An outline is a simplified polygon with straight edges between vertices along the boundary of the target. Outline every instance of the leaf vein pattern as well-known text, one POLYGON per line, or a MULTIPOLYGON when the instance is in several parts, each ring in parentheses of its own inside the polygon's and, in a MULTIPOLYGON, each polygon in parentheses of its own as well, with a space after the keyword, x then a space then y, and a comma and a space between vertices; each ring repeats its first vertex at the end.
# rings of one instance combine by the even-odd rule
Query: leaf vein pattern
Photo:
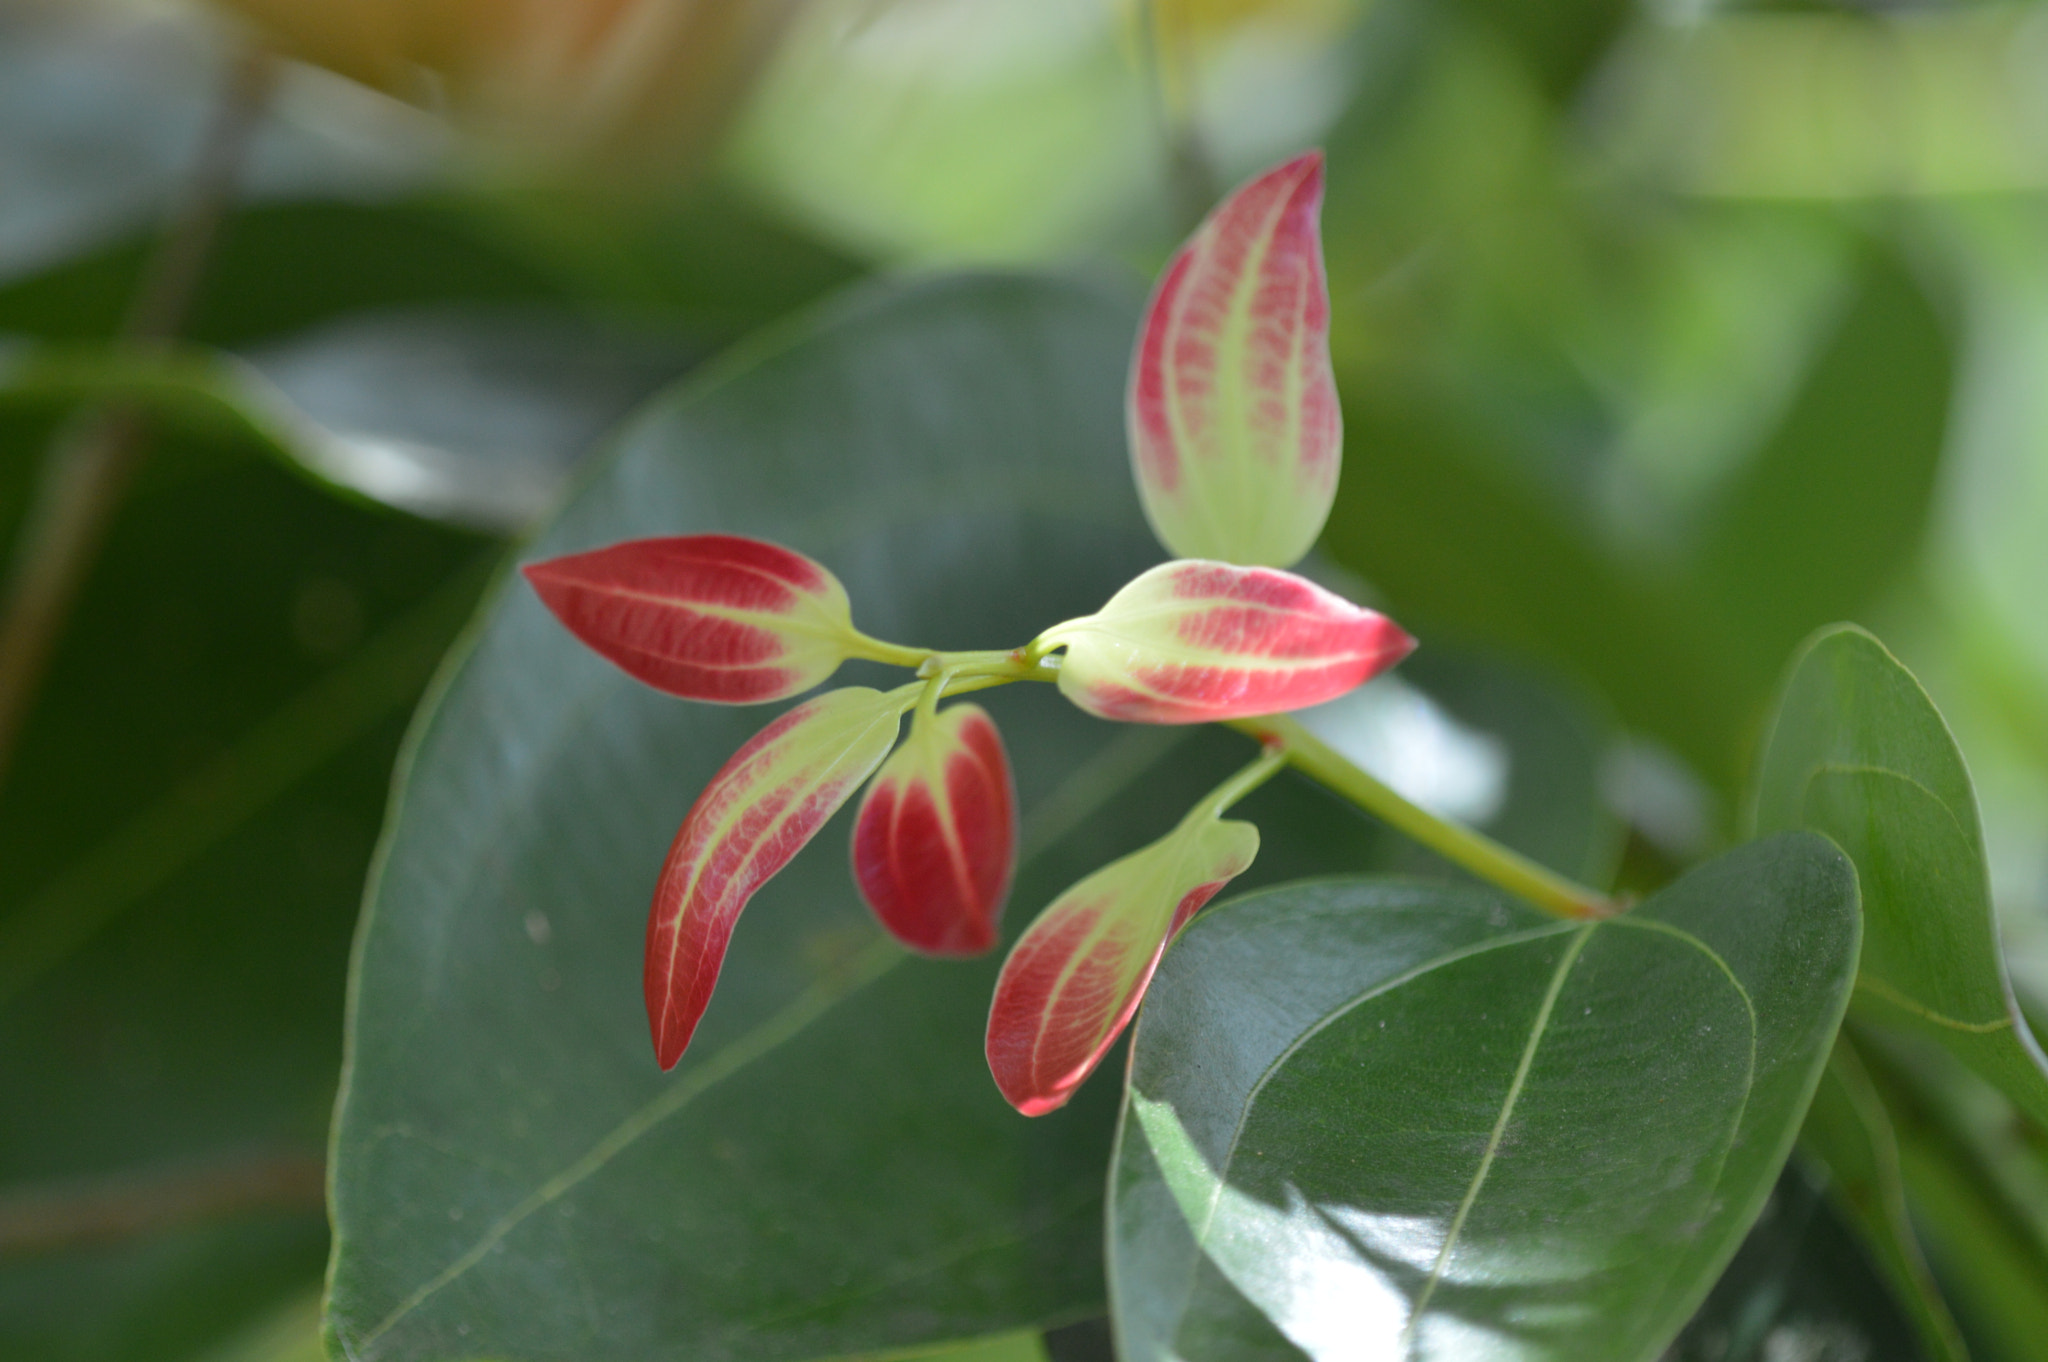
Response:
POLYGON ((1449 1227, 1434 1264, 1417 1297, 1401 1336, 1404 1355, 1412 1348, 1416 1330, 1442 1277, 1468 1216, 1488 1176, 1567 977, 1599 924, 1589 923, 1577 929, 1573 939, 1556 966, 1479 1163, 1449 1227))
POLYGON ((1728 1154, 1732 1151, 1747 1114, 1747 1104, 1753 1094, 1756 1077, 1759 1028, 1755 1006, 1751 995, 1722 956, 1699 937, 1674 925, 1649 918, 1640 918, 1625 914, 1603 924, 1649 931, 1673 938, 1700 952, 1719 968, 1744 1003, 1749 1032, 1748 1058, 1740 1102, 1736 1105, 1719 1153, 1719 1162, 1714 1173, 1714 1187, 1719 1187, 1728 1154))
POLYGON ((1946 814, 1967 843, 1979 840, 1979 834, 1973 833, 1950 803, 1925 783, 1910 774, 1892 767, 1872 764, 1855 763, 1821 762, 1814 767, 1807 777, 1804 794, 1810 796, 1813 782, 1823 775, 1879 775, 1898 780, 1922 793, 1946 814))
POLYGON ((1196 1277, 1211 1234, 1222 1195, 1251 1114, 1263 1090, 1289 1059, 1320 1033, 1362 1005, 1441 968, 1493 951, 1577 930, 1575 923, 1555 923, 1480 942, 1437 956, 1385 980, 1360 993, 1304 1031, 1264 1068, 1248 1093, 1225 1149, 1200 1226, 1192 1226, 1197 1255, 1190 1258, 1187 1281, 1179 1314, 1184 1315, 1192 1299, 1196 1277))
MULTIPOLYGON (((889 938, 878 938, 844 965, 675 1082, 671 1087, 625 1118, 580 1158, 560 1171, 493 1223, 475 1244, 405 1298, 355 1345, 341 1340, 346 1355, 355 1358, 426 1301, 478 1264, 523 1221, 575 1188, 644 1135, 691 1104, 701 1094, 792 1038, 833 1006, 887 974, 907 956, 889 938)), ((1020 871, 1133 782, 1181 741, 1177 733, 1170 742, 1112 746, 1068 777, 1032 811, 1020 871)))
POLYGON ((1990 1034, 2014 1027, 2015 1023, 2011 1016, 1984 1022, 1967 1022, 1951 1017, 1916 1000, 1902 990, 1882 980, 1859 971, 1855 984, 1856 989, 1868 992, 1930 1024, 1968 1034, 1990 1034))

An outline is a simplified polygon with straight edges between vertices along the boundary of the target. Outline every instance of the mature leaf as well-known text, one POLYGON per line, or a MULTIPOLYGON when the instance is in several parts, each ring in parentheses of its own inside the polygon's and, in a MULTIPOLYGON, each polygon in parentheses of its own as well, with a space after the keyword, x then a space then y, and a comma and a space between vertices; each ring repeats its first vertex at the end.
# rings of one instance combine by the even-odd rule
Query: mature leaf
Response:
POLYGON ((1006 960, 990 1010, 986 1043, 990 1067, 1005 1097, 1025 1115, 1040 1116, 1063 1106, 1097 1066, 1136 1011, 1159 960, 1173 934, 1254 860, 1260 840, 1256 826, 1239 820, 1218 820, 1212 810, 1200 809, 1166 837, 1117 860, 1068 889, 1031 924, 1006 960))
MULTIPOLYGON (((634 992, 642 917, 666 843, 695 793, 758 725, 760 716, 656 695, 581 648, 521 585, 502 594, 418 734, 361 939, 348 1077, 336 1127, 332 1336, 354 1358, 766 1359, 886 1351, 1079 1317, 1101 1306, 1100 1185, 1115 1093, 1101 1084, 1052 1119, 1020 1121, 991 1082, 980 1044, 998 960, 921 961, 893 947, 859 900, 842 851, 813 845, 760 892, 733 938, 721 985, 681 1065, 665 1078, 650 1059, 634 992)), ((534 549, 546 556, 655 533, 736 532, 774 538, 832 565, 877 633, 934 647, 1008 645, 1097 604, 1153 558, 1123 454, 1118 385, 1136 308, 1063 282, 969 277, 903 286, 842 304, 649 412, 534 549)), ((1023 818, 1016 893, 1043 903, 1095 865, 1165 830, 1150 800, 1123 798, 1141 777, 1198 781, 1245 760, 1236 735, 1105 730, 1044 686, 1007 688, 988 703, 1006 728, 1023 818)), ((1275 784, 1274 863, 1300 874, 1371 863, 1371 827, 1306 786, 1275 784)))
MULTIPOLYGON (((1115 1090, 1099 1082, 1045 1120, 1021 1121, 992 1084, 981 1043, 998 960, 927 962, 896 953, 859 902, 842 856, 814 845, 761 892, 734 938, 721 986, 682 1065, 658 1077, 635 998, 640 920, 664 846, 694 793, 750 734, 759 716, 656 696, 579 648, 522 586, 501 598, 418 734, 361 940, 349 1072, 336 1130, 332 1336, 354 1359, 560 1358, 588 1362, 804 1357, 889 1350, 1080 1318, 1102 1308, 1101 1183, 1115 1090)), ((846 303, 648 414, 534 551, 570 552, 636 535, 714 530, 771 536, 832 564, 876 633, 924 645, 1002 646, 1097 605, 1156 556, 1127 474, 1117 387, 1137 309, 1047 281, 973 278, 911 285, 846 303)), ((1105 729, 1046 687, 1010 687, 987 701, 1006 731, 1022 818, 1015 895, 1034 905, 1171 825, 1177 811, 1135 794, 1142 787, 1204 789, 1241 767, 1249 749, 1235 734, 1197 729, 1105 729)), ((1307 782, 1282 775, 1240 806, 1267 834, 1247 881, 1372 868, 1391 836, 1307 782)), ((1584 800, 1587 784, 1517 777, 1513 800, 1584 800)), ((1504 727, 1516 771, 1537 772, 1546 747, 1504 727)), ((1578 865, 1584 836, 1517 844, 1578 865)))
POLYGON ((1124 1358, 1435 1356, 1628 1360, 1652 1356, 1681 1327, 1735 1250, 1783 1163, 1848 999, 1859 935, 1854 874, 1822 839, 1793 836, 1747 846, 1703 866, 1625 915, 1590 925, 1549 920, 1481 888, 1376 879, 1304 884, 1236 901, 1197 919, 1167 956, 1138 1030, 1113 1182, 1113 1297, 1124 1358))
POLYGON ((738 915, 757 890, 788 864, 888 754, 896 739, 904 706, 901 698, 861 686, 833 690, 786 712, 748 742, 713 777, 686 816, 662 866, 647 927, 644 990, 658 1063, 666 1071, 678 1062, 711 998, 738 915))
POLYGON ((2048 1063, 2014 1001, 2000 950, 1974 793, 1960 753, 1931 700, 1905 668, 1872 636, 1850 625, 1815 635, 1793 662, 1757 777, 1754 819, 1761 833, 1804 826, 1831 836, 1857 864, 1867 923, 1856 1001, 1859 1014, 1928 1035, 1997 1087, 2038 1123, 2048 1127, 2048 1063))
POLYGON ((1927 1356, 1937 1362, 1962 1362, 1968 1352, 1924 1258, 1910 1222, 1897 1137, 1883 1102, 1847 1034, 1839 1036, 1800 1134, 1801 1153, 1823 1164, 1835 1209, 1852 1225, 1912 1325, 1927 1356))
POLYGON ((757 703, 787 698, 815 687, 835 672, 857 642, 845 589, 825 567, 782 546, 738 536, 712 534, 642 539, 529 564, 522 571, 543 601, 578 639, 641 681, 685 699, 723 703, 757 703))
POLYGON ((1132 722, 1198 723, 1282 712, 1329 701, 1398 663, 1416 646, 1413 638, 1387 618, 1287 572, 1199 560, 1180 560, 1154 567, 1122 588, 1097 613, 1048 628, 1035 646, 1065 648, 1059 671, 1059 687, 1078 707, 1101 717, 1132 722))
POLYGON ((1148 517, 1161 541, 1177 556, 1285 568, 1300 560, 1316 542, 1335 494, 1341 449, 1341 420, 1329 354, 1330 309, 1318 225, 1323 187, 1323 155, 1312 151, 1267 171, 1230 194, 1168 264, 1150 302, 1131 364, 1127 402, 1132 464, 1148 517))
POLYGON ((910 735, 875 776, 857 814, 852 851, 854 876, 863 896, 892 936, 911 948, 938 955, 976 955, 992 948, 1016 863, 1017 837, 1014 781, 998 729, 980 705, 959 703, 915 721, 910 735))

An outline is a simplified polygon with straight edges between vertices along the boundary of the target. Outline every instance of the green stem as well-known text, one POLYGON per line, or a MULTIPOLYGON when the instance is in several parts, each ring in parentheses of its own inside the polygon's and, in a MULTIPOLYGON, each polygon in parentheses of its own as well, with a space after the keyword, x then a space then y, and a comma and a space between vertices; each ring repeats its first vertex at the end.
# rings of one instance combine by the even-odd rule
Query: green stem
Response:
POLYGON ((1259 756, 1219 785, 1185 815, 1183 825, 1219 817, 1232 806, 1255 790, 1288 764, 1291 755, 1279 741, 1266 741, 1259 756))
POLYGON ((1272 716, 1230 722, 1231 727, 1284 750, 1286 762, 1445 858, 1555 916, 1575 920, 1598 919, 1616 914, 1622 905, 1536 863, 1478 833, 1418 807, 1329 747, 1290 716, 1272 716))
POLYGON ((933 654, 931 650, 914 648, 888 643, 857 632, 848 650, 848 656, 918 670, 933 654))
POLYGON ((951 690, 974 689, 1021 680, 1055 681, 1057 668, 1044 666, 1026 648, 951 652, 895 645, 857 633, 848 651, 849 656, 913 669, 921 680, 949 673, 956 679, 948 685, 951 690))

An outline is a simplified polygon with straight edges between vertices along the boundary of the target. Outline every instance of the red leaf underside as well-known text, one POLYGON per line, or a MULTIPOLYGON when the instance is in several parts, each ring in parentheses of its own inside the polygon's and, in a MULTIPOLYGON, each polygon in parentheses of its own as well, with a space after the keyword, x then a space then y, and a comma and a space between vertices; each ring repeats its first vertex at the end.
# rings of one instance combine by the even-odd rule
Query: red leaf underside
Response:
POLYGON ((867 901, 890 932, 910 947, 933 955, 979 955, 996 944, 998 919, 1014 866, 1015 812, 1007 761, 995 725, 978 711, 960 721, 941 763, 943 789, 935 790, 920 768, 885 769, 868 795, 856 825, 853 853, 856 878, 867 901))
POLYGON ((1155 288, 1134 358, 1130 395, 1139 472, 1169 494, 1180 487, 1182 458, 1219 460, 1224 454, 1217 410, 1223 363, 1239 365, 1250 406, 1241 416, 1253 456, 1273 468, 1291 465, 1303 484, 1317 487, 1333 479, 1340 437, 1340 415, 1333 383, 1317 351, 1326 345, 1329 316, 1317 221, 1323 190, 1321 155, 1312 152, 1275 168, 1232 194, 1170 263, 1155 288), (1250 283, 1242 337, 1233 337, 1239 294, 1250 283))
POLYGON ((894 713, 888 712, 886 734, 876 727, 883 710, 823 759, 798 763, 785 773, 776 773, 786 741, 827 713, 847 691, 822 696, 783 715, 742 747, 714 778, 689 811, 670 848, 658 880, 648 925, 643 985, 658 1062, 665 1071, 679 1060, 711 998, 738 915, 755 892, 797 854, 883 757, 894 734, 894 713))
POLYGON ((527 566, 524 572, 545 604, 577 638, 640 681, 684 698, 743 704, 787 695, 819 679, 816 659, 796 667, 792 639, 776 626, 795 628, 801 612, 822 607, 838 591, 832 577, 810 560, 780 546, 733 536, 704 535, 633 541, 527 566))
POLYGON ((1026 934, 1005 968, 991 1012, 987 1056, 1000 1091, 1026 1116, 1042 1115, 1063 1106, 1102 1060, 1135 1013, 1171 937, 1228 882, 1219 880, 1192 888, 1176 905, 1168 927, 1135 973, 1129 967, 1130 956, 1145 944, 1137 940, 1149 916, 1124 915, 1104 925, 1104 917, 1115 905, 1110 898, 1069 906, 1051 930, 1026 934))

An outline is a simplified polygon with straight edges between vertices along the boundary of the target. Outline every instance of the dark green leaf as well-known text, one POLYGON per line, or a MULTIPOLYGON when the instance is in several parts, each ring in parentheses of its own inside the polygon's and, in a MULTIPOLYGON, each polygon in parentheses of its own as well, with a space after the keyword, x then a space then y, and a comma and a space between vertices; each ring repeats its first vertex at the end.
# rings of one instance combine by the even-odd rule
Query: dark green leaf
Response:
POLYGON ((1831 836, 1857 864, 1867 922, 1856 1000, 1859 1014, 1928 1035, 1997 1087, 2037 1122, 2048 1126, 2048 1064, 2014 1002, 1999 947, 1974 794, 1962 758, 1938 712, 1913 677, 1871 635, 1847 625, 1818 634, 1795 659, 1757 778, 1755 823, 1761 833, 1805 826, 1831 836))
MULTIPOLYGON (((686 704, 646 692, 579 649, 521 588, 504 595, 420 736, 361 947, 352 1073, 338 1128, 333 1333, 357 1358, 806 1356, 901 1347, 1080 1317, 1101 1307, 1100 1182, 1116 1091, 1101 1078, 1060 1115, 1024 1122, 997 1096, 980 1048, 996 958, 960 965, 907 958, 885 944, 852 892, 841 829, 829 829, 748 910, 702 1030, 673 1076, 656 1072, 638 994, 642 922, 663 849, 702 782, 769 714, 686 704)), ((654 410, 531 553, 536 557, 637 534, 717 529, 773 536, 820 557, 848 585, 861 626, 884 637, 949 646, 1000 645, 1095 606, 1160 552, 1143 529, 1123 450, 1120 388, 1136 307, 1060 283, 973 278, 906 288, 845 305, 654 410)), ((1045 687, 989 696, 1016 765, 1026 852, 1007 922, 1012 933, 1079 876, 1161 834, 1196 795, 1244 762, 1243 740, 1225 732, 1119 728, 1084 719, 1045 687)), ((1470 668, 1465 717, 1501 734, 1517 771, 1502 819, 1574 864, 1594 852, 1601 824, 1570 803, 1590 800, 1590 726, 1492 698, 1470 668), (1564 786, 1543 779, 1538 756, 1561 763, 1564 786)), ((1266 834, 1249 882, 1382 864, 1392 835, 1304 780, 1275 780, 1241 808, 1266 834)))
POLYGON ((1678 1331, 1735 1250, 1782 1165, 1847 1001, 1859 933, 1853 875, 1839 853, 1818 838, 1790 836, 1746 847, 1704 865, 1624 916, 1597 924, 1558 923, 1482 890, 1371 879, 1300 885, 1238 901, 1196 920, 1166 958, 1139 1026, 1113 1187, 1114 1298, 1124 1359, 1394 1355, 1411 1343, 1430 1356, 1597 1359, 1650 1357, 1678 1331))
MULTIPOLYGON (((740 925, 717 995, 679 1069, 657 1072, 638 988, 644 913, 664 847, 700 786, 769 712, 685 704, 645 690, 582 650, 521 587, 506 592, 419 737, 361 944, 350 1072, 338 1129, 333 1335, 356 1358, 803 1356, 881 1350, 1074 1318, 1101 1307, 1100 1178, 1116 1093, 1099 1082, 1057 1117, 1025 1122, 1001 1102, 980 1052, 995 957, 967 964, 911 959, 886 942, 855 896, 836 825, 761 893, 740 925)), ((1090 610, 1153 558, 1122 453, 1121 384, 1136 307, 1067 284, 972 278, 908 287, 841 306, 651 413, 533 551, 536 557, 641 534, 720 530, 768 535, 817 556, 847 583, 861 627, 893 640, 961 647, 1023 642, 1051 621, 1090 610)), ((1243 761, 1240 739, 1108 728, 1036 687, 989 697, 1015 763, 1027 843, 1009 924, 1014 931, 1067 883, 1170 823, 1198 771, 1243 761)), ((1365 825, 1338 817, 1329 851, 1281 826, 1268 841, 1277 867, 1360 863, 1341 835, 1365 825)))

